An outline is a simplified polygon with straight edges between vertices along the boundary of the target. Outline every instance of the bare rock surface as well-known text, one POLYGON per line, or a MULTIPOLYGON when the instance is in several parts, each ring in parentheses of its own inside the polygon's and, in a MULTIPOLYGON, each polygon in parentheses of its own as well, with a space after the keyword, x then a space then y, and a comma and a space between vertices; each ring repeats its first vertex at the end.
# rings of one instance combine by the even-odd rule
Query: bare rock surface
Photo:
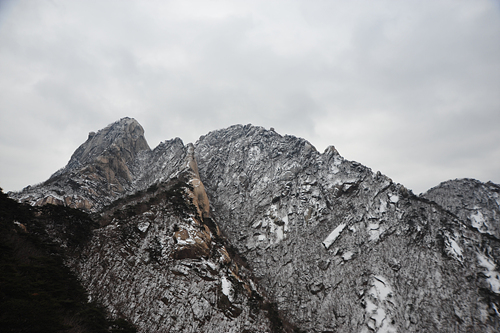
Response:
MULTIPOLYGON (((120 178, 130 179, 131 175, 127 165, 136 157, 138 153, 144 150, 150 150, 149 146, 144 136, 144 130, 140 124, 134 119, 130 118, 122 118, 122 119, 97 132, 93 132, 89 133, 88 140, 79 147, 74 153, 64 171, 79 169, 87 164, 97 161, 101 162, 104 168, 108 168, 120 178)), ((114 178, 110 173, 108 181, 114 178)))
POLYGON ((500 241, 500 186, 491 182, 485 183, 472 179, 457 179, 444 182, 426 192, 422 196, 437 203, 457 216, 469 226, 475 229, 481 233, 491 235, 500 241))
POLYGON ((202 136, 195 146, 199 168, 221 229, 252 265, 261 285, 277 302, 278 308, 291 321, 306 331, 317 332, 335 331, 344 332, 407 332, 430 331, 449 332, 494 331, 498 329, 498 287, 497 283, 498 241, 484 237, 482 233, 468 227, 468 223, 435 204, 417 197, 401 185, 393 183, 390 179, 359 164, 343 159, 332 146, 321 155, 306 140, 282 135, 258 127, 238 125, 202 136))
POLYGON ((208 133, 193 144, 184 145, 180 139, 167 140, 151 151, 144 138, 142 127, 133 119, 125 118, 94 134, 77 150, 66 167, 41 184, 9 195, 32 204, 61 204, 92 212, 100 225, 79 256, 72 251, 67 263, 76 271, 92 297, 101 301, 112 315, 126 317, 143 332, 495 332, 500 330, 500 296, 499 185, 467 179, 445 182, 419 197, 391 179, 356 162, 345 160, 332 145, 321 154, 306 140, 249 125, 238 125, 208 133))
POLYGON ((34 205, 55 204, 81 209, 87 212, 97 212, 115 200, 128 194, 144 189, 157 182, 169 178, 174 170, 178 170, 186 155, 186 148, 179 138, 160 143, 155 149, 151 150, 144 136, 144 131, 142 127, 134 118, 123 118, 97 132, 91 132, 86 142, 77 149, 66 166, 55 173, 46 181, 34 186, 29 186, 18 192, 10 193, 10 196, 22 202, 26 202, 34 205))
POLYGON ((251 332, 270 332, 270 322, 260 300, 258 292, 252 286, 249 276, 250 272, 236 263, 224 245, 224 241, 205 224, 192 200, 192 188, 186 175, 182 175, 149 190, 129 198, 125 198, 105 211, 100 220, 103 227, 96 230, 90 242, 73 266, 92 298, 99 300, 106 308, 112 317, 126 317, 142 332, 251 332))

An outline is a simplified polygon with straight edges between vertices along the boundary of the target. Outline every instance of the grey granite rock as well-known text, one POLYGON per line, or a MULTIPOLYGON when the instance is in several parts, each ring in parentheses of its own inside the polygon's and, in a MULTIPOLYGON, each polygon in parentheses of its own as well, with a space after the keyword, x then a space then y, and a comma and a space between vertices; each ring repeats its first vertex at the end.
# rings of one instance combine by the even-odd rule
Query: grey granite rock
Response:
POLYGON ((472 179, 457 179, 444 182, 426 192, 422 196, 437 203, 457 216, 469 226, 484 234, 488 234, 500 240, 500 186, 491 182, 485 183, 472 179))
POLYGON ((73 267, 92 298, 103 304, 112 317, 126 317, 142 332, 245 332, 271 332, 269 318, 259 302, 258 293, 252 286, 248 271, 237 264, 225 248, 223 241, 210 231, 200 218, 195 207, 191 203, 189 186, 181 176, 138 195, 124 199, 104 211, 100 221, 103 227, 96 230, 91 240, 85 249, 73 263, 73 267))
POLYGON ((53 204, 67 206, 95 213, 121 197, 143 190, 153 184, 169 178, 173 172, 178 170, 186 155, 186 148, 179 138, 160 143, 154 150, 150 149, 144 137, 144 131, 142 127, 135 119, 123 118, 99 131, 90 133, 87 141, 77 149, 66 166, 55 173, 46 181, 34 186, 28 186, 19 192, 9 193, 12 198, 35 205, 53 204))
POLYGON ((277 302, 279 311, 300 328, 312 332, 336 331, 343 332, 403 332, 436 331, 445 332, 494 331, 498 329, 498 278, 496 267, 498 260, 498 242, 470 229, 465 221, 436 204, 415 196, 401 185, 393 183, 390 179, 359 164, 343 159, 333 147, 320 154, 304 139, 281 135, 258 127, 237 125, 202 136, 196 145, 196 155, 204 182, 222 231, 251 264, 261 286, 277 302))
POLYGON ((10 195, 36 205, 50 203, 79 207, 75 202, 85 202, 80 208, 94 213, 101 226, 79 256, 72 255, 67 261, 79 275, 92 297, 101 301, 112 315, 122 315, 129 319, 143 332, 301 332, 496 332, 500 330, 499 313, 500 303, 499 188, 496 184, 467 180, 445 182, 419 197, 391 179, 356 162, 345 160, 332 145, 321 154, 306 140, 249 125, 238 125, 208 133, 193 144, 184 145, 180 139, 165 141, 152 151, 142 139, 142 128, 131 119, 124 119, 95 134, 76 151, 69 164, 44 183, 10 195), (108 169, 102 167, 102 161, 107 159, 108 169))

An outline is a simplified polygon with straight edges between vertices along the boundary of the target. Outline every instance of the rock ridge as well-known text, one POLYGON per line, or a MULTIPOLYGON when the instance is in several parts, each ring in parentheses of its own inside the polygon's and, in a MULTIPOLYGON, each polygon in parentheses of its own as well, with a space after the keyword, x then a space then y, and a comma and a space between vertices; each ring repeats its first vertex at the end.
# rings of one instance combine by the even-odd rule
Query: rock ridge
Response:
POLYGON ((90 136, 66 168, 41 185, 26 189, 13 197, 35 204, 53 203, 71 206, 77 200, 88 200, 80 209, 98 213, 101 228, 95 230, 90 244, 73 263, 92 296, 101 299, 111 314, 124 314, 144 333, 170 329, 177 332, 211 331, 238 332, 423 332, 497 332, 500 328, 500 210, 500 185, 467 179, 444 182, 418 197, 402 185, 395 183, 388 177, 356 162, 344 159, 332 145, 321 154, 307 140, 250 125, 237 125, 210 132, 187 146, 178 138, 163 142, 152 150, 141 144, 121 150, 111 147, 114 142, 142 142, 143 132, 132 119, 119 120, 125 139, 108 128, 90 136), (100 168, 97 156, 107 156, 112 160, 116 154, 128 169, 122 176, 120 165, 111 163, 114 176, 100 168), (93 139, 104 143, 98 150, 88 148, 93 139))
MULTIPOLYGON (((145 150, 150 151, 149 146, 144 136, 144 129, 135 119, 131 118, 125 117, 107 126, 96 133, 90 131, 87 141, 78 148, 72 156, 65 169, 67 170, 76 169, 92 162, 103 160, 107 157, 120 157, 121 161, 115 163, 119 164, 123 163, 125 167, 129 163, 134 159, 139 152, 145 150)), ((109 165, 115 167, 115 171, 119 171, 120 165, 109 165)), ((125 172, 127 177, 130 178, 129 172, 125 172)))

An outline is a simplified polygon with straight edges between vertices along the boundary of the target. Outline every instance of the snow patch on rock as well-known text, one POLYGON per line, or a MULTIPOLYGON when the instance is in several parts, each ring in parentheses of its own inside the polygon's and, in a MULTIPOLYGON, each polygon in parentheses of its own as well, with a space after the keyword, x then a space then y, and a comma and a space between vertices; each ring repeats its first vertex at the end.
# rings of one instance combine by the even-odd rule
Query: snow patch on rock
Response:
POLYGON ((346 223, 342 223, 334 229, 322 243, 325 247, 327 249, 331 248, 330 247, 335 241, 339 236, 346 226, 346 223))
POLYGON ((379 212, 382 213, 386 212, 387 210, 387 202, 383 200, 380 200, 379 212))
POLYGON ((373 241, 378 240, 380 235, 382 231, 381 230, 380 225, 377 221, 377 223, 369 223, 368 226, 368 232, 370 237, 370 241, 373 241))
POLYGON ((500 273, 496 269, 496 265, 492 259, 487 257, 483 254, 477 252, 477 256, 479 263, 479 265, 486 269, 483 272, 487 278, 486 280, 490 285, 491 290, 496 294, 500 294, 500 273))
POLYGON ((141 232, 146 232, 150 225, 150 223, 146 221, 143 221, 139 223, 138 224, 137 226, 138 228, 141 232))
MULTIPOLYGON (((470 213, 469 219, 471 222, 472 227, 476 228, 479 232, 483 233, 487 233, 493 235, 495 233, 490 230, 490 226, 487 221, 487 220, 479 209, 475 213, 471 214, 470 213)), ((478 209, 478 206, 473 208, 478 209)))
POLYGON ((354 254, 352 251, 348 251, 346 252, 342 255, 342 259, 345 261, 347 261, 351 259, 352 259, 352 258, 354 254))
POLYGON ((457 260, 461 262, 463 262, 463 249, 462 249, 457 241, 458 237, 456 234, 454 238, 450 234, 445 234, 445 249, 448 254, 457 260))
POLYGON ((366 306, 365 309, 367 317, 366 322, 367 327, 372 331, 379 333, 393 333, 398 331, 396 329, 392 324, 391 314, 395 305, 393 299, 393 291, 386 279, 379 275, 377 275, 372 277, 371 286, 365 298, 365 302, 366 306))
POLYGON ((232 285, 230 281, 224 276, 222 276, 221 279, 221 289, 222 293, 228 297, 229 301, 233 302, 234 301, 233 296, 234 293, 232 285))
POLYGON ((390 193, 389 198, 391 202, 392 203, 396 204, 399 200, 399 196, 395 194, 391 194, 390 193))
POLYGON ((260 159, 261 153, 261 149, 257 146, 253 146, 249 149, 248 154, 248 158, 249 162, 256 162, 260 159))

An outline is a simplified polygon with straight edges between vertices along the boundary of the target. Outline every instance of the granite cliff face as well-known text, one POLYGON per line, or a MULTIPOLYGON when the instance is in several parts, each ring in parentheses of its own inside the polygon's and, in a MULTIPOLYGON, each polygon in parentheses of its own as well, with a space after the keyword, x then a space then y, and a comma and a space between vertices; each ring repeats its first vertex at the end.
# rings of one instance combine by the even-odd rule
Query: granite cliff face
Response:
POLYGON ((165 141, 151 151, 144 138, 142 127, 133 119, 125 118, 94 134, 75 152, 67 166, 44 183, 10 195, 18 200, 37 205, 49 203, 76 207, 92 213, 100 226, 82 251, 69 255, 67 262, 78 275, 92 297, 103 303, 112 316, 127 318, 143 332, 422 332, 497 332, 500 328, 499 220, 500 213, 499 186, 491 183, 484 184, 474 180, 456 180, 443 183, 419 197, 391 179, 360 164, 343 159, 333 146, 321 153, 305 140, 250 125, 237 125, 202 136, 195 144, 184 145, 180 139, 165 141))
POLYGON ((475 229, 479 232, 493 237, 500 241, 500 226, 498 222, 500 219, 500 186, 491 182, 485 184, 473 179, 448 180, 427 191, 423 197, 434 201, 454 214, 467 224, 468 227, 475 229))
MULTIPOLYGON (((433 331, 446 332, 495 331, 498 326, 497 314, 499 277, 496 269, 498 242, 479 230, 471 228, 471 224, 433 202, 417 197, 401 185, 393 183, 390 179, 359 164, 343 159, 332 146, 321 155, 307 141, 251 126, 235 126, 210 133, 197 142, 196 149, 200 170, 221 229, 252 265, 261 285, 276 301, 279 309, 290 320, 303 329, 314 332, 338 331, 343 332, 404 332, 433 331)), ((498 215, 486 213, 492 226, 498 226, 498 215)), ((498 209, 498 201, 489 200, 490 208, 498 209)), ((495 195, 488 188, 479 197, 495 195)))
POLYGON ((202 186, 193 169, 187 168, 170 180, 119 201, 104 210, 99 220, 103 227, 95 230, 93 237, 79 257, 75 259, 72 265, 92 298, 96 299, 106 307, 112 317, 126 317, 142 332, 269 332, 271 326, 268 306, 253 284, 251 271, 239 265, 237 256, 227 248, 227 242, 221 235, 205 209, 202 192, 196 191, 202 186))
POLYGON ((179 138, 161 143, 154 150, 150 149, 144 136, 144 131, 142 127, 135 119, 124 118, 97 132, 91 132, 86 142, 77 149, 66 166, 55 173, 46 181, 33 187, 29 186, 18 193, 11 194, 17 200, 35 205, 53 204, 66 206, 81 209, 87 212, 97 212, 115 200, 125 195, 134 193, 162 180, 164 176, 168 177, 184 160, 186 153, 186 148, 179 138))

